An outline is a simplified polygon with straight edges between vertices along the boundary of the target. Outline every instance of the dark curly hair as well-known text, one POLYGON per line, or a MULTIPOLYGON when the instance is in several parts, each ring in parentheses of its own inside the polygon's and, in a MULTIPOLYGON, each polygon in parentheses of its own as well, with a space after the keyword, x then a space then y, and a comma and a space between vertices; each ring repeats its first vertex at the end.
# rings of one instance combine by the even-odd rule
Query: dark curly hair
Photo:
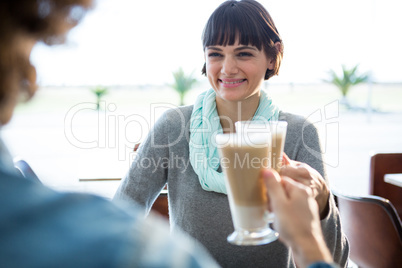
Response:
MULTIPOLYGON (((251 44, 260 50, 264 50, 266 56, 275 60, 275 65, 273 70, 267 70, 265 77, 266 80, 273 76, 278 74, 280 65, 283 57, 283 43, 278 31, 268 11, 259 3, 253 0, 227 0, 220 5, 212 14, 207 22, 202 35, 203 48, 205 52, 206 47, 216 45, 232 45, 239 39, 240 44, 245 45, 251 44), (275 45, 278 41, 280 44, 280 50, 275 45)), ((206 75, 206 66, 205 63, 202 69, 202 74, 206 75)))
POLYGON ((30 62, 26 47, 31 43, 33 44, 40 41, 50 45, 64 42, 67 31, 76 25, 86 12, 92 5, 92 0, 0 0, 0 113, 6 112, 8 107, 14 107, 19 97, 23 94, 27 100, 32 97, 36 90, 36 72, 34 67, 30 62))

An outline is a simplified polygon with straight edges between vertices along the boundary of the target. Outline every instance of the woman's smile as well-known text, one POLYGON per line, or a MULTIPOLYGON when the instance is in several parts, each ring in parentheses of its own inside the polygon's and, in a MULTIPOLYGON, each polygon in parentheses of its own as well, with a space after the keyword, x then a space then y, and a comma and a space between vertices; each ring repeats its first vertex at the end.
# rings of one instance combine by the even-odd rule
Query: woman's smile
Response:
POLYGON ((228 88, 232 88, 237 87, 243 84, 248 80, 246 79, 218 79, 222 87, 228 88))

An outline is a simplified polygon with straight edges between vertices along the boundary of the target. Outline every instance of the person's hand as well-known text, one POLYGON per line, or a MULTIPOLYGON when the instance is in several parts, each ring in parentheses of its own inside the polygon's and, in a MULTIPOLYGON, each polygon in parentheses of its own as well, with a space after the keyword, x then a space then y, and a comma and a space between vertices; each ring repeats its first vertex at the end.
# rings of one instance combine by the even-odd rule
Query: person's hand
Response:
POLYGON ((318 212, 318 205, 315 199, 311 188, 286 177, 281 178, 275 170, 263 170, 262 175, 270 202, 270 209, 275 213, 274 228, 279 234, 279 239, 291 248, 296 264, 300 267, 304 267, 315 262, 322 261, 332 263, 332 258, 324 240, 321 228, 318 212))
POLYGON ((281 168, 280 175, 288 177, 302 184, 311 188, 311 189, 319 207, 320 217, 321 219, 325 217, 328 213, 328 202, 330 190, 327 184, 319 172, 312 168, 307 164, 291 160, 289 158, 285 153, 283 159, 283 167, 281 168))

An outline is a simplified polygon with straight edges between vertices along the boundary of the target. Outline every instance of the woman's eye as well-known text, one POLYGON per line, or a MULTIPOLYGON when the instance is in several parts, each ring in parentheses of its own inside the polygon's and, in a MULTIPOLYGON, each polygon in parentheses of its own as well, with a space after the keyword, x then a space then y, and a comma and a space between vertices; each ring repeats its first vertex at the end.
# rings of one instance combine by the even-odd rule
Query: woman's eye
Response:
POLYGON ((251 53, 247 52, 240 52, 238 55, 238 56, 243 57, 250 57, 253 55, 251 53))
POLYGON ((212 52, 207 55, 210 57, 219 57, 222 55, 216 52, 212 52))

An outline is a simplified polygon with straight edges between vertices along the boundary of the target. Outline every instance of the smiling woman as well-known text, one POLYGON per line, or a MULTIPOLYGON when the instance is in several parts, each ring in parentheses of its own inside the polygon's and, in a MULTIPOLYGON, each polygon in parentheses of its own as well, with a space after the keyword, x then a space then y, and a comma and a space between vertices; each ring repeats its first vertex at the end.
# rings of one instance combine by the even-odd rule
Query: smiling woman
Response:
POLYGON ((216 134, 235 132, 234 124, 238 121, 260 119, 271 121, 283 120, 288 122, 285 152, 291 159, 306 163, 321 174, 317 180, 311 178, 303 180, 314 188, 321 185, 315 195, 319 208, 325 239, 336 262, 345 265, 348 255, 348 246, 339 224, 339 215, 332 196, 328 191, 327 180, 321 156, 321 149, 316 128, 304 118, 281 111, 261 88, 262 82, 278 74, 283 54, 282 40, 269 14, 263 6, 254 0, 229 0, 222 3, 211 15, 205 27, 203 35, 203 46, 205 62, 202 72, 206 75, 212 88, 199 95, 194 105, 181 107, 167 111, 158 121, 146 139, 142 143, 130 170, 117 191, 115 198, 132 200, 143 205, 145 215, 150 209, 152 204, 163 187, 168 183, 169 216, 173 233, 178 229, 182 229, 201 242, 223 267, 295 267, 290 250, 279 242, 257 247, 235 247, 226 242, 226 237, 233 229, 226 188, 215 141, 216 134), (140 166, 143 159, 177 164, 167 166, 163 164, 151 167, 140 166), (181 166, 177 163, 188 163, 181 166))

